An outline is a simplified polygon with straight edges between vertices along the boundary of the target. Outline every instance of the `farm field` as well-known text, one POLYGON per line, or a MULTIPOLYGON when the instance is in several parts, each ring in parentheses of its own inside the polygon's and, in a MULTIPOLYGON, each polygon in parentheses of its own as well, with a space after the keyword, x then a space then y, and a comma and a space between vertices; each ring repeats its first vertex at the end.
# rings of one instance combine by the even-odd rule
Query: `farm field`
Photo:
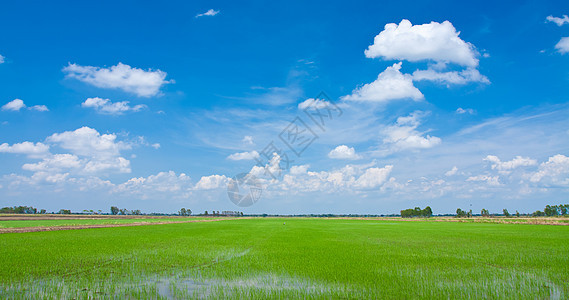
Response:
POLYGON ((146 226, 0 234, 0 256, 2 260, 0 271, 0 298, 150 298, 173 299, 192 297, 199 298, 377 298, 566 298, 569 293, 569 255, 569 226, 464 222, 404 221, 397 219, 256 218, 246 219, 231 219, 221 222, 176 223, 146 226))
POLYGON ((28 217, 5 217, 0 215, 0 228, 11 228, 34 227, 45 227, 68 226, 93 225, 112 225, 138 223, 154 223, 175 222, 179 222, 191 220, 203 220, 204 218, 197 217, 185 218, 168 217, 154 218, 149 217, 149 218, 140 217, 136 218, 128 218, 94 217, 90 218, 84 217, 80 218, 68 217, 38 217, 34 216, 28 217))

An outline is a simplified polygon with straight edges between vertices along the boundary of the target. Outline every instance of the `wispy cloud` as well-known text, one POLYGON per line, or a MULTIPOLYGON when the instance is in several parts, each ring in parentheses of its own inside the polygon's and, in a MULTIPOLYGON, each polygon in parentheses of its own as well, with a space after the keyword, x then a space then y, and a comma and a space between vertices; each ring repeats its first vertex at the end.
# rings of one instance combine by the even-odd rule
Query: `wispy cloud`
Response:
POLYGON ((198 14, 194 17, 197 18, 204 16, 213 16, 217 15, 220 11, 219 10, 209 9, 209 10, 203 13, 198 14))
POLYGON ((130 106, 128 101, 116 102, 112 102, 108 99, 104 99, 97 97, 93 98, 88 98, 80 105, 85 108, 91 108, 101 114, 116 115, 121 115, 126 112, 130 111, 135 112, 139 111, 147 107, 146 105, 142 104, 130 106))
POLYGON ((546 18, 547 21, 552 22, 558 25, 559 26, 561 26, 567 23, 568 25, 569 23, 569 16, 565 15, 564 14, 561 18, 559 17, 554 17, 551 15, 546 18))

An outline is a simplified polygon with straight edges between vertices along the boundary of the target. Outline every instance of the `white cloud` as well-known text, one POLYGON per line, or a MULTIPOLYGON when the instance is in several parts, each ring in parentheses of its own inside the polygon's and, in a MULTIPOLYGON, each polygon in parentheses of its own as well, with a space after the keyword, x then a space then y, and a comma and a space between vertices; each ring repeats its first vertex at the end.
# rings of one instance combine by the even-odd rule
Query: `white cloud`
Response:
POLYGON ((49 154, 49 146, 39 142, 35 143, 26 141, 24 142, 11 145, 4 143, 0 145, 0 152, 9 153, 21 154, 25 154, 31 157, 41 157, 49 154))
POLYGON ((380 57, 389 60, 406 60, 414 62, 425 60, 448 63, 454 63, 462 66, 475 67, 478 65, 477 53, 473 45, 462 40, 453 25, 448 20, 442 23, 432 22, 428 24, 418 25, 412 25, 410 21, 403 19, 399 25, 392 23, 386 24, 383 31, 374 38, 374 42, 365 52, 366 57, 371 58, 380 57))
POLYGON ((5 111, 18 111, 21 109, 26 107, 26 106, 23 101, 24 100, 19 99, 15 99, 11 101, 2 106, 2 110, 5 111))
POLYGON ((420 112, 415 112, 406 117, 399 117, 394 125, 386 127, 382 132, 384 146, 386 146, 387 154, 399 151, 407 150, 431 148, 441 143, 441 139, 437 137, 428 135, 425 136, 423 133, 416 130, 420 124, 420 119, 423 117, 424 113, 420 112))
POLYGON ((253 137, 251 136, 244 136, 244 139, 243 137, 242 142, 248 145, 254 145, 253 137))
POLYGON ((197 190, 209 190, 213 189, 224 188, 226 187, 228 182, 228 178, 224 175, 211 175, 209 176, 203 176, 194 187, 197 190))
MULTIPOLYGON (((2 106, 2 110, 5 111, 9 110, 12 111, 18 111, 22 109, 27 107, 22 99, 15 99, 2 106)), ((49 109, 44 105, 35 105, 27 108, 30 110, 33 110, 45 112, 43 111, 49 111, 49 109)))
POLYGON ((270 177, 277 177, 281 175, 283 171, 283 169, 280 164, 281 162, 281 157, 275 152, 272 157, 265 166, 257 165, 253 166, 249 173, 250 174, 261 179, 266 179, 270 177))
POLYGON ((165 194, 168 197, 176 196, 178 198, 188 198, 191 187, 191 181, 189 176, 183 173, 176 175, 176 173, 172 171, 160 172, 155 175, 151 175, 147 177, 138 177, 132 178, 125 182, 114 187, 113 192, 118 193, 123 193, 137 196, 143 199, 152 199, 163 198, 165 194))
POLYGON ((533 173, 530 178, 530 182, 541 182, 546 184, 555 185, 569 185, 569 157, 561 154, 558 154, 548 158, 550 159, 546 162, 541 163, 539 167, 537 172, 533 173))
POLYGON ((295 165, 291 167, 289 173, 292 175, 298 175, 307 173, 309 166, 310 165, 306 164, 304 165, 295 165))
POLYGON ((388 165, 383 168, 379 168, 375 167, 373 168, 369 168, 355 181, 354 186, 361 188, 373 188, 377 187, 382 184, 386 181, 393 167, 392 165, 388 165))
POLYGON ((259 157, 259 153, 256 151, 250 151, 252 152, 247 152, 235 153, 228 156, 227 159, 234 160, 252 160, 259 157))
POLYGON ((154 148, 154 149, 158 149, 162 146, 158 143, 155 143, 150 146, 154 148))
POLYGON ((569 53, 569 37, 564 37, 556 44, 555 49, 556 49, 562 54, 564 54, 569 53))
POLYGON ((302 102, 298 104, 298 108, 302 110, 311 107, 316 109, 320 109, 328 107, 330 104, 328 101, 320 99, 309 98, 302 102))
POLYGON ((104 99, 97 97, 93 98, 89 98, 84 101, 81 106, 87 108, 92 108, 99 113, 103 114, 116 115, 120 115, 127 111, 131 111, 136 112, 142 110, 148 106, 142 104, 133 106, 128 106, 129 102, 127 101, 117 102, 113 103, 108 99, 104 99))
POLYGON ((499 181, 499 176, 479 175, 475 176, 468 177, 466 181, 470 181, 485 182, 489 185, 492 186, 497 186, 501 185, 499 181))
POLYGON ((198 14, 194 17, 197 18, 204 16, 213 16, 217 15, 220 11, 218 10, 210 9, 204 13, 203 13, 198 14))
MULTIPOLYGON (((6 143, 0 145, 0 152, 26 154, 31 158, 42 158, 41 162, 27 163, 21 167, 25 170, 35 172, 42 172, 52 174, 65 172, 69 172, 80 175, 87 174, 99 173, 107 171, 117 171, 123 173, 131 173, 130 161, 121 156, 120 150, 132 149, 132 144, 120 141, 116 141, 117 136, 114 134, 101 134, 94 129, 87 127, 83 127, 73 131, 69 131, 53 134, 46 139, 47 144, 41 143, 24 142, 10 146, 6 143), (53 154, 49 151, 51 147, 48 144, 67 150, 72 153, 61 153, 53 154)), ((140 137, 136 143, 145 143, 143 137, 140 137)))
POLYGON ((559 17, 554 17, 550 15, 545 19, 550 22, 553 22, 559 26, 561 26, 568 22, 569 25, 569 16, 565 15, 564 14, 561 18, 559 17))
POLYGON ((37 172, 45 172, 54 173, 61 172, 65 170, 74 169, 78 169, 82 167, 82 163, 77 156, 69 154, 56 154, 50 157, 45 158, 41 161, 37 163, 25 164, 21 168, 28 171, 37 172))
POLYGON ((453 168, 445 173, 445 176, 449 177, 454 175, 457 174, 458 170, 459 169, 455 166, 453 166, 453 168))
POLYGON ((0 56, 0 64, 4 63, 5 61, 5 57, 1 55, 0 56))
POLYGON ((476 82, 488 84, 490 83, 489 79, 485 76, 481 74, 477 69, 473 68, 468 68, 461 71, 457 71, 439 72, 431 68, 425 70, 416 70, 412 75, 414 81, 420 81, 424 80, 429 81, 433 81, 442 84, 452 84, 463 85, 472 82, 476 82))
POLYGON ((355 150, 353 147, 349 147, 345 145, 339 145, 334 149, 329 152, 328 157, 334 159, 348 159, 352 160, 356 159, 360 159, 361 157, 360 155, 356 154, 355 150))
POLYGON ((491 168, 499 171, 500 173, 507 174, 512 170, 520 167, 531 166, 537 165, 537 161, 526 157, 517 156, 510 161, 506 161, 502 162, 497 156, 489 155, 483 160, 491 163, 491 168))
POLYGON ((284 175, 281 182, 273 182, 267 187, 268 189, 275 188, 288 191, 292 191, 293 193, 310 192, 318 191, 319 192, 333 193, 342 191, 345 192, 351 192, 364 189, 362 190, 372 189, 380 186, 386 182, 389 174, 394 166, 388 165, 382 168, 376 167, 371 167, 376 163, 361 165, 347 165, 340 169, 329 171, 312 172, 308 170, 309 165, 292 166, 289 173, 284 175))
POLYGON ((475 109, 469 108, 464 109, 459 107, 456 111, 456 113, 461 114, 468 114, 472 115, 476 113, 475 109))
POLYGON ((66 77, 76 79, 100 88, 120 89, 126 92, 133 93, 141 97, 148 97, 158 95, 162 86, 169 83, 173 83, 173 81, 165 80, 167 73, 160 70, 145 70, 128 66, 119 62, 116 66, 112 66, 108 68, 103 68, 91 66, 82 66, 75 64, 70 64, 62 69, 67 74, 66 77))
POLYGON ((61 147, 77 155, 102 158, 118 156, 121 150, 131 149, 130 145, 121 141, 117 142, 116 140, 117 136, 114 134, 100 134, 97 130, 87 127, 83 127, 72 131, 68 131, 61 133, 56 133, 45 139, 49 142, 56 143, 61 147))
POLYGON ((94 159, 89 161, 85 164, 84 171, 88 173, 97 173, 110 170, 115 170, 121 173, 131 173, 130 165, 130 161, 122 157, 112 157, 114 158, 109 158, 102 160, 98 159, 94 159))
MULTIPOLYGON (((121 173, 131 173, 130 161, 120 156, 120 150, 127 150, 132 148, 131 144, 116 140, 117 136, 114 134, 100 134, 97 130, 87 127, 83 127, 72 131, 68 131, 61 133, 56 133, 50 136, 45 141, 56 144, 60 147, 71 152, 71 155, 79 157, 81 164, 81 168, 78 168, 77 172, 82 173, 98 173, 106 171, 117 171, 121 173)), ((44 165, 49 167, 54 157, 45 159, 44 165)))
POLYGON ((49 110, 46 105, 36 105, 29 107, 30 110, 34 110, 43 112, 48 111, 49 111, 49 110))
POLYGON ((402 62, 399 62, 388 68, 378 75, 377 79, 371 83, 366 84, 353 90, 352 94, 342 97, 343 100, 361 101, 380 102, 386 102, 391 100, 404 99, 412 99, 416 101, 424 99, 423 94, 413 85, 412 76, 408 74, 402 74, 400 71, 402 62))

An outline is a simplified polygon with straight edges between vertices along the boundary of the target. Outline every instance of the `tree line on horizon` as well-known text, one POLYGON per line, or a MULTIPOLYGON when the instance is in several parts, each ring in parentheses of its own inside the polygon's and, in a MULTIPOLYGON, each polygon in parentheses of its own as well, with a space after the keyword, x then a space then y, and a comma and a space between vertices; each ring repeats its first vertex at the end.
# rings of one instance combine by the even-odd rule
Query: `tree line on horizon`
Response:
MULTIPOLYGON (((293 216, 320 217, 378 217, 389 216, 393 217, 400 216, 404 218, 421 217, 430 217, 434 215, 429 205, 422 209, 418 207, 401 210, 400 215, 394 214, 298 214, 293 216)), ((507 209, 503 209, 502 214, 491 214, 488 210, 483 208, 480 213, 480 216, 487 217, 494 215, 502 215, 507 217, 516 216, 529 216, 533 217, 550 216, 565 216, 569 215, 569 204, 562 204, 558 205, 546 205, 543 211, 538 210, 530 214, 521 214, 517 210, 515 214, 511 214, 507 209)), ((188 208, 182 208, 176 213, 169 214, 167 213, 143 213, 139 210, 120 209, 115 206, 111 206, 110 213, 105 213, 112 215, 168 215, 191 216, 193 211, 188 208)), ((38 209, 31 206, 15 206, 0 208, 0 214, 47 214, 46 209, 38 209)), ((474 215, 472 210, 467 211, 457 208, 455 216, 461 218, 468 218, 474 215)), ((206 211, 198 216, 225 216, 227 212, 213 211, 210 212, 206 211)), ((61 209, 57 212, 52 212, 49 214, 72 214, 72 211, 68 209, 61 209)), ((83 210, 83 212, 78 214, 105 214, 100 210, 96 212, 92 210, 83 210)), ((271 216, 287 216, 285 215, 251 214, 247 216, 260 216, 264 217, 271 216)), ((231 212, 233 216, 245 216, 244 212, 231 212)))
POLYGON ((426 206, 424 210, 419 207, 415 207, 414 209, 408 209, 402 210, 400 211, 401 215, 401 217, 405 218, 418 217, 431 217, 433 214, 432 210, 430 206, 426 206))

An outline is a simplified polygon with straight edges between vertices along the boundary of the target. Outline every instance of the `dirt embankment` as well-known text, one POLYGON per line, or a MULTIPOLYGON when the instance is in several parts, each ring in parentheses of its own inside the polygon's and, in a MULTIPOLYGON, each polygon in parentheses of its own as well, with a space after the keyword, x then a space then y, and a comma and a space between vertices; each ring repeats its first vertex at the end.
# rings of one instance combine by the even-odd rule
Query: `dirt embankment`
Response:
POLYGON ((0 221, 30 220, 95 220, 124 219, 182 219, 180 220, 188 219, 188 217, 178 216, 160 216, 138 215, 81 215, 73 214, 69 215, 59 214, 0 214, 0 221))

